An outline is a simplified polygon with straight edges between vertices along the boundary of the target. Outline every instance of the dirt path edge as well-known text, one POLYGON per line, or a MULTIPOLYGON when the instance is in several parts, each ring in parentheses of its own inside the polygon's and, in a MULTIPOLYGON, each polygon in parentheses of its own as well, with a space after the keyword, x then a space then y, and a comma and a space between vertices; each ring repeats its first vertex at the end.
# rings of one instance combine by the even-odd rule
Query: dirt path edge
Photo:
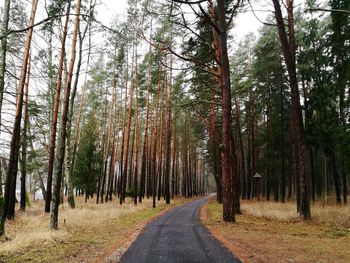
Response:
MULTIPOLYGON (((209 223, 211 220, 209 217, 208 210, 208 206, 209 202, 216 198, 212 197, 201 207, 200 212, 200 219, 202 224, 206 227, 213 237, 214 237, 219 240, 221 244, 225 247, 240 260, 244 263, 248 263, 249 262, 247 254, 245 252, 246 248, 241 245, 237 243, 234 243, 226 238, 224 237, 226 236, 221 235, 219 230, 214 227, 209 223)), ((229 224, 233 224, 231 223, 226 223, 229 224)))

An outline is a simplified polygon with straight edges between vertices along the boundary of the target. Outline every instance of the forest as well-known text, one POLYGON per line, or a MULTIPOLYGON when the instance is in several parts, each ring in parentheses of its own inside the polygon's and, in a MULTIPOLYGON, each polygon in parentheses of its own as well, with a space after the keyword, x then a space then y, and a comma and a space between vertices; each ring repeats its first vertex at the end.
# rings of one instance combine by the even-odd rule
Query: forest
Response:
MULTIPOLYGON (((298 224, 321 224, 323 213, 332 209, 331 220, 343 220, 332 231, 343 238, 343 246, 350 245, 350 211, 348 205, 350 166, 350 2, 346 0, 255 0, 128 0, 113 8, 125 8, 107 23, 102 20, 104 0, 4 0, 1 6, 0 41, 0 247, 15 238, 11 228, 26 218, 38 216, 47 231, 63 231, 70 222, 69 215, 80 216, 80 209, 91 209, 91 217, 97 211, 120 209, 141 209, 131 213, 140 214, 139 221, 148 219, 161 211, 216 193, 204 207, 217 220, 239 224, 251 206, 266 205, 263 209, 268 215, 270 204, 291 211, 298 224), (261 22, 257 31, 239 23, 237 18, 248 13, 261 22), (246 36, 238 38, 234 32, 239 27, 246 29, 246 36)), ((338 262, 350 260, 350 256, 347 251, 338 262)), ((245 257, 234 251, 243 263, 245 257)), ((15 260, 7 255, 4 262, 15 260)))

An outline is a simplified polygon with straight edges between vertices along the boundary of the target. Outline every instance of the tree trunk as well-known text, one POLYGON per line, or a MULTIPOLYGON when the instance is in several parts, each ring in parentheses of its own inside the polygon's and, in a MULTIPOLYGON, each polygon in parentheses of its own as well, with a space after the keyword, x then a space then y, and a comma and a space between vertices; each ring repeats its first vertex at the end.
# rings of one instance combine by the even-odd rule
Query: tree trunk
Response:
POLYGON ((234 98, 235 105, 235 109, 236 115, 235 113, 236 121, 236 127, 239 140, 239 151, 240 159, 241 173, 241 177, 243 180, 242 186, 243 186, 242 192, 242 196, 246 197, 246 191, 245 193, 246 187, 245 188, 246 182, 246 167, 244 145, 242 133, 241 118, 241 112, 239 104, 237 98, 234 98))
POLYGON ((233 139, 231 126, 232 120, 231 90, 230 75, 230 69, 227 48, 227 27, 225 19, 225 5, 223 0, 217 0, 218 10, 218 16, 220 31, 219 35, 220 45, 219 47, 222 70, 221 79, 222 77, 222 100, 223 120, 222 143, 223 143, 221 151, 222 167, 223 202, 223 220, 227 222, 235 222, 235 210, 234 212, 236 193, 235 194, 236 186, 235 188, 236 181, 236 171, 235 166, 232 170, 232 167, 236 164, 231 162, 234 154, 234 149, 232 149, 233 142, 231 140, 233 139))
POLYGON ((174 112, 173 121, 173 137, 172 156, 172 168, 171 185, 172 189, 171 192, 171 196, 174 198, 176 191, 176 157, 177 151, 176 144, 177 146, 176 129, 176 112, 174 112))
POLYGON ((108 171, 107 173, 107 167, 105 173, 107 174, 108 172, 108 183, 106 196, 105 201, 108 202, 110 196, 110 201, 112 197, 113 174, 112 173, 112 164, 114 164, 115 159, 115 136, 114 136, 116 132, 116 108, 115 110, 116 102, 116 98, 117 94, 116 87, 116 73, 114 69, 113 75, 112 88, 113 86, 112 97, 112 103, 110 115, 110 127, 111 125, 109 137, 112 138, 109 140, 111 140, 109 148, 109 152, 107 152, 107 159, 110 154, 110 161, 108 171))
POLYGON ((338 172, 336 158, 334 152, 331 158, 332 162, 333 175, 335 188, 336 194, 336 202, 338 205, 341 204, 341 192, 340 181, 340 177, 338 172))
MULTIPOLYGON (((87 25, 84 30, 83 35, 79 30, 79 49, 78 60, 75 79, 73 87, 72 92, 70 103, 68 116, 67 131, 67 165, 66 169, 67 173, 67 181, 68 199, 68 203, 71 208, 75 208, 75 202, 73 188, 72 177, 73 173, 72 158, 73 160, 72 153, 73 155, 71 138, 72 128, 72 123, 74 108, 74 104, 77 90, 78 86, 78 82, 80 74, 80 71, 82 63, 83 43, 88 27, 87 25)), ((73 147, 74 149, 74 144, 73 147)))
POLYGON ((131 126, 132 117, 133 99, 133 89, 132 80, 130 84, 129 96, 130 98, 129 103, 128 122, 126 133, 126 148, 125 152, 124 161, 123 173, 121 179, 121 189, 120 204, 122 204, 125 200, 125 192, 128 168, 129 147, 130 140, 131 126))
POLYGON ((165 148, 166 146, 165 153, 165 176, 164 174, 165 186, 164 193, 166 201, 166 204, 170 204, 170 177, 171 155, 171 108, 172 86, 172 55, 170 55, 170 73, 169 80, 167 83, 167 92, 166 96, 167 98, 167 112, 165 138, 165 148))
POLYGON ((281 200, 284 204, 285 201, 286 192, 286 187, 285 164, 285 145, 284 126, 284 100, 283 85, 281 85, 280 90, 280 110, 281 118, 280 122, 281 142, 281 200))
POLYGON ((342 171, 343 187, 343 201, 345 205, 347 204, 347 200, 348 188, 347 183, 348 185, 347 178, 347 177, 345 169, 344 157, 343 155, 342 162, 342 171))
POLYGON ((155 111, 153 123, 153 137, 151 145, 151 174, 150 179, 152 179, 152 186, 153 208, 157 207, 156 206, 157 181, 157 165, 156 158, 157 154, 158 134, 158 122, 159 108, 158 110, 161 88, 161 79, 162 65, 160 60, 159 64, 158 75, 158 85, 156 99, 155 111))
MULTIPOLYGON (((212 146, 213 158, 214 176, 217 187, 217 201, 222 204, 223 200, 222 187, 222 170, 217 163, 221 162, 221 158, 220 149, 217 149, 219 145, 217 141, 216 128, 216 120, 215 107, 213 103, 210 107, 211 109, 211 116, 212 146)), ((220 42, 218 33, 214 27, 212 27, 212 31, 214 42, 215 54, 217 62, 217 79, 220 90, 222 96, 222 87, 223 85, 221 76, 222 74, 222 66, 219 62, 221 61, 220 46, 220 42)), ((211 17, 212 22, 216 24, 216 18, 214 5, 212 0, 209 0, 209 9, 211 17)), ((214 88, 212 97, 214 101, 216 92, 214 88)))
POLYGON ((58 118, 58 114, 60 101, 60 97, 62 85, 62 79, 64 60, 66 39, 68 30, 69 16, 70 9, 71 5, 71 1, 68 1, 68 4, 64 29, 61 42, 61 48, 60 59, 58 67, 58 77, 56 87, 54 103, 54 111, 52 119, 51 127, 50 142, 50 149, 48 166, 47 187, 46 186, 47 195, 45 201, 45 212, 48 213, 50 212, 50 208, 52 196, 52 180, 54 161, 55 157, 56 139, 57 126, 58 118))
POLYGON ((66 138, 66 129, 68 114, 69 106, 69 102, 72 80, 73 71, 75 62, 76 50, 77 34, 79 29, 80 15, 80 10, 81 0, 77 0, 76 9, 76 15, 73 34, 71 53, 71 59, 68 71, 64 97, 64 101, 63 110, 61 118, 61 128, 60 135, 58 139, 58 149, 56 158, 55 173, 55 177, 53 191, 51 212, 50 227, 52 229, 58 229, 58 211, 60 195, 62 176, 63 170, 63 166, 65 154, 66 138))
POLYGON ((284 57, 287 68, 291 90, 291 95, 292 101, 291 105, 292 139, 293 147, 295 147, 295 160, 297 175, 300 182, 300 201, 299 212, 303 219, 307 220, 311 218, 309 189, 309 159, 305 136, 300 99, 296 70, 296 63, 295 56, 296 48, 294 32, 293 1, 291 0, 286 0, 287 11, 288 15, 288 38, 286 31, 279 0, 272 0, 274 5, 276 22, 277 22, 278 31, 284 57))
POLYGON ((86 91, 87 87, 87 78, 91 52, 91 25, 90 23, 89 30, 89 41, 87 59, 85 73, 85 78, 84 83, 82 87, 82 92, 81 99, 79 107, 78 115, 76 119, 75 126, 75 128, 73 142, 72 156, 71 163, 71 174, 73 173, 75 162, 76 152, 79 139, 80 127, 81 121, 81 117, 83 110, 85 102, 86 91))
POLYGON ((17 173, 20 144, 20 129, 22 116, 23 100, 24 89, 26 80, 26 76, 30 50, 32 36, 33 32, 33 27, 37 8, 38 0, 32 0, 32 6, 31 15, 29 23, 30 28, 27 33, 26 38, 25 47, 23 56, 21 73, 18 90, 16 102, 16 111, 14 125, 12 135, 11 143, 7 176, 5 185, 4 208, 4 218, 13 219, 15 214, 15 198, 17 173))
POLYGON ((29 57, 27 73, 27 81, 25 85, 24 109, 24 119, 23 132, 22 141, 22 145, 21 172, 21 180, 20 209, 21 211, 25 211, 26 207, 26 186, 27 154, 27 134, 29 118, 28 111, 28 93, 29 89, 30 71, 30 57, 29 57))
MULTIPOLYGON (((141 202, 144 197, 145 191, 146 168, 147 160, 148 135, 149 115, 149 108, 150 88, 152 83, 151 82, 151 58, 152 46, 150 43, 148 54, 149 54, 148 69, 147 91, 146 104, 146 117, 144 131, 143 150, 142 150, 141 171, 140 193, 139 198, 139 202, 141 202)), ((152 39, 152 21, 151 24, 151 31, 150 36, 152 39)))
MULTIPOLYGON (((3 95, 5 83, 6 60, 7 46, 7 36, 5 36, 8 30, 9 19, 10 5, 11 1, 9 0, 4 0, 3 12, 3 16, 1 30, 1 35, 4 37, 1 39, 0 54, 0 125, 1 123, 2 118, 1 120, 2 115, 1 114, 3 99, 3 95)), ((1 235, 1 229, 0 231, 0 237, 1 235)))
POLYGON ((139 131, 139 123, 138 94, 138 76, 137 55, 137 48, 136 46, 135 65, 135 95, 136 93, 135 100, 135 129, 134 134, 136 142, 134 153, 135 153, 134 176, 134 202, 135 206, 137 204, 138 192, 138 170, 139 150, 139 136, 140 138, 139 131))
MULTIPOLYGON (((163 118, 163 111, 161 110, 160 117, 160 123, 159 136, 159 140, 158 159, 157 165, 158 165, 157 171, 158 181, 158 200, 159 202, 162 194, 162 188, 163 164, 163 118)), ((162 109, 164 108, 164 100, 162 95, 161 109, 162 109)))
POLYGON ((128 88, 128 62, 126 62, 127 68, 126 73, 125 90, 124 107, 123 120, 122 137, 122 141, 120 151, 120 174, 119 185, 118 189, 120 197, 120 204, 122 204, 122 200, 123 182, 123 175, 124 171, 123 167, 124 155, 125 142, 126 122, 126 114, 127 108, 128 88))

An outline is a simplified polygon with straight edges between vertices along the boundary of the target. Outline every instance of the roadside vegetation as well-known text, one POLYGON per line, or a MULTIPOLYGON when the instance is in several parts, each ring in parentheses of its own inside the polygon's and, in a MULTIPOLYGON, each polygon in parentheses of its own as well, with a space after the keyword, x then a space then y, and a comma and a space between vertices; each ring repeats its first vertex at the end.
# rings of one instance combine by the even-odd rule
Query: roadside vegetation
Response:
POLYGON ((311 206, 314 217, 309 221, 302 221, 295 210, 295 206, 291 203, 284 204, 271 202, 241 201, 242 214, 237 216, 235 225, 227 223, 222 220, 222 206, 212 199, 208 204, 203 207, 201 213, 201 217, 202 221, 212 234, 217 238, 232 252, 245 262, 350 262, 350 212, 349 207, 345 206, 330 205, 324 206, 317 203, 311 206))
POLYGON ((171 205, 166 206, 164 202, 159 202, 157 208, 152 208, 152 201, 147 199, 135 206, 129 198, 122 206, 115 202, 111 202, 97 205, 91 198, 86 204, 83 198, 77 198, 76 206, 75 210, 70 209, 68 204, 63 205, 59 219, 60 227, 57 231, 48 229, 49 215, 42 210, 43 201, 36 201, 23 213, 19 213, 14 221, 8 221, 6 227, 7 231, 5 236, 0 239, 0 262, 62 262, 94 262, 99 261, 104 262, 104 258, 110 256, 113 252, 117 252, 117 257, 125 250, 132 239, 143 227, 149 219, 170 208, 185 202, 185 198, 175 198, 171 205))

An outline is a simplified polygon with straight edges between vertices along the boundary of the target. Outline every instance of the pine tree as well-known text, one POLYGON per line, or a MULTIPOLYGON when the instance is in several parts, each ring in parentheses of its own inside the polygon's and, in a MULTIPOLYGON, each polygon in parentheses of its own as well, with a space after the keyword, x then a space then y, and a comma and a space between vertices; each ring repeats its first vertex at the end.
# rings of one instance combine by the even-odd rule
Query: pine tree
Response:
POLYGON ((96 116, 94 112, 89 112, 86 118, 86 123, 83 125, 77 151, 76 160, 73 172, 72 181, 73 179, 73 185, 83 190, 87 199, 94 196, 92 195, 96 192, 96 185, 97 179, 100 174, 101 170, 101 154, 97 147, 99 137, 98 130, 98 124, 96 116))

